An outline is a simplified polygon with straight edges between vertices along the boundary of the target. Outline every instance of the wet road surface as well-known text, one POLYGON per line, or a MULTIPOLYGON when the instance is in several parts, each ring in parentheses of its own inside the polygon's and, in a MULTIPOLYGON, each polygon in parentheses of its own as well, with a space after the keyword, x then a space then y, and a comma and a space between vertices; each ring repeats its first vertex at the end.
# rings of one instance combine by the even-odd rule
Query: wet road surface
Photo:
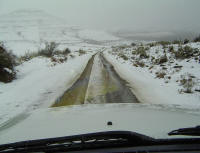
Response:
POLYGON ((65 106, 70 105, 86 104, 89 103, 93 104, 110 103, 138 103, 138 100, 127 85, 127 82, 120 78, 120 77, 116 72, 111 64, 105 59, 101 53, 98 53, 92 57, 89 61, 86 67, 78 80, 59 98, 57 100, 52 106, 53 107, 65 106))

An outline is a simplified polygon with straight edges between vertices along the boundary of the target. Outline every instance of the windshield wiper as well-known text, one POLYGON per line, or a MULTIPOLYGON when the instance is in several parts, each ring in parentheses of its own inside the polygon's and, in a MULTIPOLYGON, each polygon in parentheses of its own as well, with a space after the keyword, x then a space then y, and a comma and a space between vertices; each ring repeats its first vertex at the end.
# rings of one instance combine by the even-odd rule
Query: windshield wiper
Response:
MULTIPOLYGON (((200 150, 198 147, 200 143, 200 138, 180 139, 155 139, 138 133, 127 131, 107 131, 105 132, 92 133, 86 134, 60 137, 25 141, 8 144, 0 145, 0 153, 25 153, 30 152, 38 153, 45 152, 43 153, 58 152, 71 152, 76 151, 87 152, 88 150, 111 149, 120 149, 127 148, 131 149, 130 147, 135 150, 135 152, 147 152, 145 147, 158 146, 155 148, 161 152, 165 152, 166 148, 161 147, 164 146, 172 145, 172 148, 167 147, 167 151, 168 149, 174 150, 178 149, 178 151, 182 150, 185 146, 186 148, 191 145, 194 147, 189 149, 200 150), (173 146, 177 146, 177 145, 181 148, 173 148, 173 146), (179 146, 183 144, 184 146, 179 146)), ((156 152, 154 147, 152 152, 156 152)), ((128 152, 134 152, 129 150, 128 152)))
POLYGON ((109 132, 104 132, 94 133, 79 135, 62 137, 45 139, 26 141, 8 144, 2 145, 0 145, 0 153, 11 152, 39 152, 37 151, 48 152, 69 151, 89 149, 99 148, 114 147, 122 147, 135 146, 150 145, 155 143, 153 138, 138 133, 126 131, 107 131, 109 132))
POLYGON ((194 136, 200 136, 200 126, 196 126, 196 127, 185 128, 181 128, 176 130, 174 130, 168 133, 169 136, 178 135, 194 136))

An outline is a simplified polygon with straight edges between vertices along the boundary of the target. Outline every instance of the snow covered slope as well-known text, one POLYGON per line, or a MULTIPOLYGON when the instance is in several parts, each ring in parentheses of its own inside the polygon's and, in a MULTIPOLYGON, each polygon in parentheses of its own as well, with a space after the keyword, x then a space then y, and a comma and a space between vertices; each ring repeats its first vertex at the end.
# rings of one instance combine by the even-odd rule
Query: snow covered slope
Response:
POLYGON ((153 104, 170 105, 173 107, 191 109, 198 111, 200 110, 200 65, 199 61, 200 47, 200 43, 198 42, 196 43, 192 42, 187 44, 170 44, 163 46, 159 44, 152 46, 152 43, 144 44, 135 44, 135 46, 126 45, 113 47, 109 49, 104 53, 109 62, 113 65, 118 73, 121 77, 129 82, 133 90, 140 102, 144 103, 153 104), (179 55, 178 52, 184 53, 184 49, 186 54, 188 52, 187 59, 184 54, 179 55))
POLYGON ((82 41, 76 37, 76 33, 78 29, 78 27, 74 26, 70 26, 68 23, 63 20, 48 14, 43 11, 39 10, 18 10, 20 11, 16 11, 9 14, 3 15, 0 16, 0 41, 2 41, 17 55, 23 55, 24 53, 25 52, 30 51, 37 50, 44 41, 55 41, 62 44, 69 44, 78 43, 82 41))
POLYGON ((0 124, 15 116, 16 115, 25 111, 30 111, 34 109, 43 107, 48 107, 53 104, 58 97, 62 95, 65 90, 71 86, 84 69, 88 61, 92 54, 86 54, 86 55, 76 57, 76 58, 66 60, 68 61, 61 64, 54 65, 52 61, 48 58, 38 57, 24 63, 16 67, 17 71, 18 71, 17 75, 17 79, 12 82, 8 84, 0 83, 0 124))
POLYGON ((64 20, 57 17, 51 15, 43 11, 39 10, 19 10, 14 12, 0 16, 0 41, 3 41, 9 49, 10 49, 17 55, 22 55, 26 52, 33 52, 38 50, 43 45, 45 41, 51 42, 52 41, 56 42, 60 44, 60 48, 64 48, 69 47, 72 51, 81 48, 95 48, 102 45, 102 43, 106 43, 109 41, 118 41, 118 38, 104 31, 96 30, 90 30, 82 28, 78 26, 74 26, 64 20))
MULTIPOLYGON (((106 58, 115 68, 121 77, 129 83, 140 102, 151 107, 159 106, 167 110, 174 109, 178 111, 186 110, 197 114, 197 116, 193 115, 194 121, 189 121, 190 115, 185 114, 187 121, 182 117, 183 121, 181 126, 188 126, 199 124, 200 97, 199 90, 200 70, 198 60, 200 47, 200 43, 176 44, 167 44, 162 45, 158 44, 137 42, 130 45, 123 45, 126 41, 113 35, 103 31, 89 30, 75 26, 71 26, 66 22, 58 18, 39 10, 20 10, 6 15, 0 16, 0 41, 4 42, 7 48, 13 50, 14 54, 19 56, 23 55, 27 52, 37 52, 43 45, 45 41, 54 41, 60 44, 58 49, 68 48, 72 51, 67 57, 67 61, 54 64, 55 58, 53 57, 48 58, 35 56, 28 61, 26 60, 16 67, 17 73, 17 79, 10 83, 6 84, 0 83, 0 124, 5 122, 9 123, 1 128, 7 128, 7 125, 13 124, 12 120, 22 120, 17 116, 24 112, 30 113, 34 109, 50 106, 64 91, 71 86, 83 70, 92 54, 98 51, 105 51, 106 58), (181 81, 184 82, 184 78, 180 77, 187 72, 192 73, 192 78, 195 82, 194 88, 190 94, 183 92, 179 92, 181 81), (195 57, 177 60, 174 56, 178 56, 178 51, 182 52, 186 49, 191 49, 195 57), (86 54, 79 56, 79 50, 86 54), (167 61, 164 60, 167 56, 167 61), (119 46, 112 46, 116 44, 119 46)), ((48 127, 53 127, 53 131, 45 131, 44 135, 38 135, 30 137, 34 139, 42 136, 46 137, 55 136, 63 136, 63 129, 69 127, 67 123, 62 126, 57 126, 65 121, 71 125, 69 134, 78 134, 84 132, 77 129, 80 124, 71 119, 76 116, 79 121, 88 121, 88 117, 97 117, 90 121, 91 127, 87 127, 88 123, 84 125, 88 132, 96 130, 90 128, 96 128, 98 131, 105 130, 105 126, 96 126, 94 121, 101 119, 101 124, 105 122, 105 116, 113 115, 114 120, 119 123, 113 130, 132 130, 137 132, 144 132, 149 125, 142 123, 134 129, 130 126, 121 126, 124 121, 127 124, 132 121, 131 114, 139 122, 142 116, 144 120, 148 120, 149 115, 144 115, 147 111, 151 111, 151 118, 154 122, 152 129, 158 127, 156 117, 159 117, 161 129, 165 128, 165 114, 168 120, 178 116, 163 112, 161 117, 151 110, 145 108, 142 114, 140 108, 134 110, 130 105, 126 105, 123 110, 119 104, 105 108, 103 104, 102 111, 99 108, 92 110, 95 107, 88 107, 83 114, 79 113, 79 107, 72 111, 65 108, 67 111, 56 112, 51 110, 45 110, 37 115, 37 113, 17 126, 17 130, 29 133, 34 132, 34 129, 24 131, 24 128, 42 117, 41 123, 38 127, 45 130, 48 127), (55 128, 61 128, 60 134, 55 135, 55 128), (117 110, 111 107, 117 106, 117 110), (71 133, 76 129, 77 133, 71 133), (68 113, 76 114, 71 116, 68 113), (92 109, 89 113, 87 109, 92 109), (141 127, 145 127, 141 131, 141 127), (94 115, 99 110, 98 114, 94 115), (57 122, 50 122, 53 120, 57 122)), ((96 82, 95 77, 101 74, 98 69, 92 73, 93 78, 89 82, 100 84, 102 82, 96 82)), ((170 129, 166 129, 165 133, 175 128, 179 128, 180 124, 176 121, 168 123, 174 127, 170 129)), ((12 135, 2 131, 2 139, 11 141, 12 135)), ((152 132, 147 130, 145 134, 152 132)), ((93 70, 97 68, 94 64, 93 70)), ((178 120, 182 113, 176 118, 178 120)), ((15 128, 12 132, 16 133, 15 128)), ((21 136, 20 138, 15 140, 21 140, 21 136)), ((21 135, 22 137, 27 135, 21 135)))

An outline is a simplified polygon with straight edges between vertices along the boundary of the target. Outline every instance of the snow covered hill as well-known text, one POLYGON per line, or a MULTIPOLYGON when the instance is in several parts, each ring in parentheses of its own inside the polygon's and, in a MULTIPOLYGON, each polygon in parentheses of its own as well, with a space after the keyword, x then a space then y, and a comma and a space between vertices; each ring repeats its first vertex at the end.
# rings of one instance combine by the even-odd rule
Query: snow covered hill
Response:
POLYGON ((4 122, 29 108, 33 108, 38 106, 40 102, 47 107, 65 91, 71 84, 74 80, 83 70, 88 60, 91 56, 91 52, 95 50, 95 46, 87 44, 82 40, 77 37, 78 31, 81 29, 77 26, 72 26, 62 19, 52 16, 40 10, 21 10, 0 16, 0 42, 2 41, 6 48, 10 50, 19 57, 23 56, 23 60, 15 68, 17 73, 16 78, 13 82, 7 84, 0 82, 0 124, 4 122), (58 49, 63 49, 70 48, 70 53, 65 56, 66 60, 59 59, 59 55, 52 56, 51 58, 44 57, 37 54, 38 50, 44 47, 45 42, 53 42, 59 43, 58 49), (83 52, 80 57, 79 49, 84 49, 89 50, 91 47, 90 52, 83 52), (33 59, 26 57, 34 55, 30 53, 35 51, 36 55, 33 59), (55 91, 50 91, 51 89, 55 91))
POLYGON ((200 62, 199 64, 200 56, 200 42, 191 42, 186 44, 179 42, 166 42, 162 41, 164 42, 141 43, 129 45, 114 46, 109 49, 105 52, 106 57, 114 66, 116 70, 120 75, 123 78, 129 82, 134 92, 139 100, 144 103, 159 104, 166 105, 170 105, 176 107, 191 109, 197 109, 199 112, 200 106, 200 62))
POLYGON ((0 18, 0 41, 3 41, 6 45, 10 49, 17 55, 22 55, 26 52, 31 51, 38 50, 38 49, 44 41, 53 41, 57 42, 61 44, 72 44, 81 42, 81 40, 77 38, 76 38, 78 27, 76 26, 71 26, 65 21, 59 18, 50 15, 40 10, 18 10, 20 11, 16 11, 9 14, 1 15, 0 18))
POLYGON ((101 43, 93 43, 95 42, 115 41, 119 39, 106 32, 98 30, 90 30, 82 28, 78 26, 74 26, 62 19, 51 15, 43 11, 39 10, 19 10, 14 12, 0 16, 0 41, 3 41, 6 46, 15 54, 19 56, 23 55, 26 52, 32 52, 36 51, 43 45, 45 41, 51 42, 52 41, 56 42, 60 44, 60 48, 66 48, 66 46, 72 50, 76 50, 80 48, 89 48, 98 47, 101 43), (87 47, 86 46, 87 43, 87 47))
POLYGON ((200 70, 198 61, 200 54, 200 42, 186 44, 178 42, 174 43, 164 42, 150 42, 138 41, 133 43, 126 39, 101 30, 95 30, 85 29, 78 26, 73 26, 61 19, 50 15, 40 10, 21 10, 0 16, 0 43, 2 40, 7 49, 12 50, 15 55, 19 56, 22 60, 16 68, 17 75, 17 79, 10 83, 6 84, 0 82, 0 124, 7 121, 25 111, 29 111, 43 106, 47 107, 59 97, 77 78, 83 70, 91 56, 97 52, 102 51, 109 62, 113 65, 121 77, 128 82, 139 101, 143 103, 155 105, 169 105, 176 108, 195 110, 199 112, 200 108, 200 70), (58 52, 51 56, 47 57, 39 54, 38 50, 44 47, 45 42, 53 42, 59 43, 58 50, 62 52, 69 48, 67 55, 60 56, 58 52), (34 52, 34 54, 24 54, 28 52, 34 52), (187 93, 190 89, 191 93, 187 93))

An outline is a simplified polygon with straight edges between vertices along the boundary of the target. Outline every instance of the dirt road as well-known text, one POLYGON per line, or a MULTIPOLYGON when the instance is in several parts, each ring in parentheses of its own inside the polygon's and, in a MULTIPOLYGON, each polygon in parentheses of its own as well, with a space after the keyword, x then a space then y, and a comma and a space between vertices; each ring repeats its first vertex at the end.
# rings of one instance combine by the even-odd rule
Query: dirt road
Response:
POLYGON ((102 53, 98 53, 92 57, 89 61, 85 69, 77 81, 59 98, 57 100, 52 106, 53 107, 63 106, 68 105, 85 104, 89 103, 93 104, 98 103, 98 104, 105 103, 138 103, 138 101, 135 96, 127 85, 127 82, 120 78, 120 77, 116 72, 111 64, 103 57, 102 53))

